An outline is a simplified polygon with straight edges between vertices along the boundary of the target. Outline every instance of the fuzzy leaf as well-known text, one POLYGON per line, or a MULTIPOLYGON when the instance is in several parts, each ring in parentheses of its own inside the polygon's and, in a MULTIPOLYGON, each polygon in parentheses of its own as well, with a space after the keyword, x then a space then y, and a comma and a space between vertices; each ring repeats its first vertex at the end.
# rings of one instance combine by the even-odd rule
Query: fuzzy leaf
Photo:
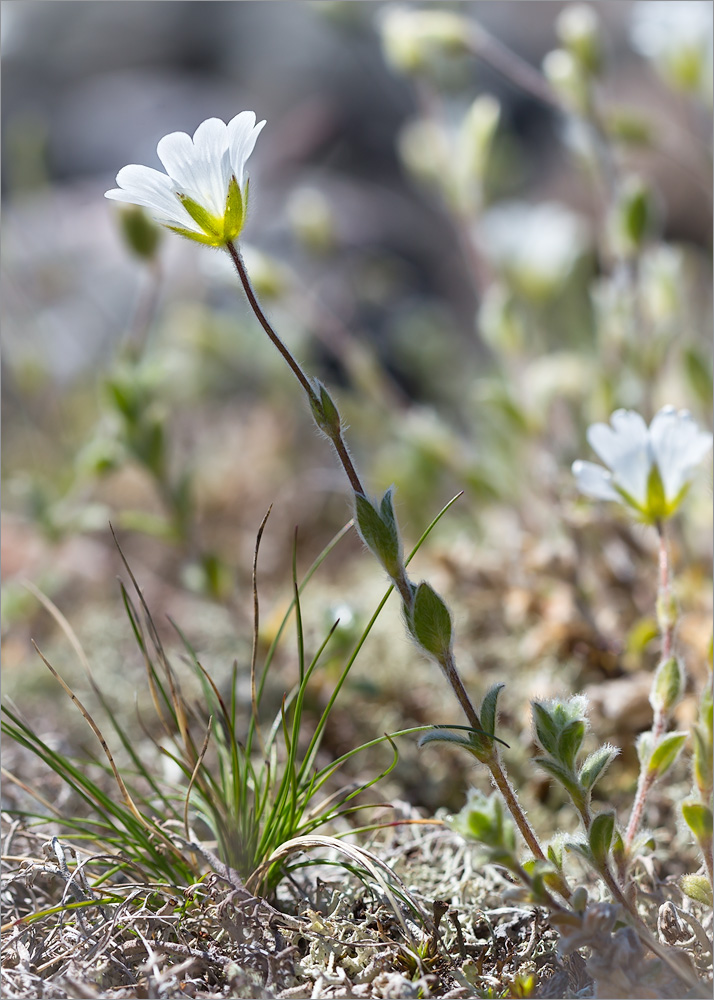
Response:
POLYGON ((710 908, 711 908, 713 900, 712 887, 707 877, 703 875, 692 874, 683 876, 680 880, 680 885, 684 893, 690 898, 710 908))
POLYGON ((505 686, 502 682, 491 687, 487 692, 482 701, 479 713, 481 723, 484 730, 491 735, 495 734, 497 715, 497 704, 500 692, 505 686))
POLYGON ((533 701, 532 706, 536 736, 541 746, 547 753, 556 754, 559 728, 552 718, 545 705, 539 702, 533 701))
POLYGON ((604 811, 595 816, 588 832, 588 841, 592 855, 598 867, 606 864, 612 843, 615 826, 615 817, 614 812, 604 811))
POLYGON ((332 440, 340 434, 341 426, 341 419, 337 408, 323 383, 315 379, 312 384, 315 395, 310 398, 311 410, 315 421, 322 432, 332 440))
POLYGON ((586 733, 587 726, 585 721, 581 719, 576 719, 565 726, 558 738, 558 745, 557 758, 567 767, 572 769, 586 733))
POLYGON ((429 584, 423 581, 417 586, 411 617, 412 632, 420 646, 438 660, 442 660, 451 650, 452 624, 450 612, 443 600, 429 584))
POLYGON ((581 784, 586 790, 590 791, 601 777, 620 751, 617 747, 606 744, 597 749, 586 758, 581 767, 578 776, 581 784))
POLYGON ((709 845, 712 841, 714 824, 712 810, 704 804, 690 799, 682 804, 682 814, 685 821, 700 845, 709 845))
MULTIPOLYGON (((402 558, 401 543, 390 500, 391 518, 386 521, 373 502, 363 495, 355 493, 355 519, 359 532, 368 548, 377 557, 391 577, 398 576, 402 567, 402 558)), ((384 498, 381 506, 384 510, 384 498)))
POLYGON ((533 763, 544 770, 562 785, 573 799, 579 802, 583 800, 583 791, 575 774, 558 761, 548 757, 537 757, 533 759, 533 763))
POLYGON ((562 872, 563 866, 563 843, 561 839, 555 839, 547 846, 547 855, 548 859, 559 872, 562 872))
POLYGON ((684 732, 673 732, 664 735, 653 750, 649 758, 647 766, 648 773, 653 773, 660 779, 669 769, 678 757, 687 739, 688 733, 684 732))
POLYGON ((468 751, 473 751, 473 747, 470 741, 466 738, 456 733, 451 733, 447 731, 437 730, 428 732, 421 737, 418 742, 418 746, 422 747, 429 743, 438 743, 438 742, 461 746, 468 751))

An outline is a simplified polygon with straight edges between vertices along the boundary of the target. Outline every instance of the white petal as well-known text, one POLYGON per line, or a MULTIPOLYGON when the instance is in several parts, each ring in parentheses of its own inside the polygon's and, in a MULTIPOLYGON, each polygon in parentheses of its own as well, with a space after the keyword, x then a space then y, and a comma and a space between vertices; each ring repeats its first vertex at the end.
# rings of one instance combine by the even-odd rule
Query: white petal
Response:
POLYGON ((245 165, 253 150, 258 136, 267 122, 263 121, 255 125, 255 114, 251 112, 242 112, 228 123, 229 143, 229 152, 232 171, 235 175, 240 188, 242 189, 245 165))
POLYGON ((611 418, 612 427, 600 423, 591 426, 587 433, 587 439, 598 455, 612 471, 614 481, 637 502, 642 504, 646 503, 648 478, 652 462, 649 445, 649 437, 647 427, 642 417, 634 411, 619 410, 614 412, 611 418))
POLYGON ((173 132, 162 138, 157 145, 157 152, 169 176, 177 189, 188 196, 214 215, 222 216, 225 209, 225 196, 216 198, 216 191, 220 186, 220 179, 222 175, 221 164, 208 161, 201 155, 201 151, 197 154, 192 139, 185 132, 173 132))
POLYGON ((231 170, 229 152, 229 129, 221 119, 211 118, 201 123, 194 134, 194 155, 198 161, 203 163, 211 184, 210 196, 212 204, 216 205, 219 210, 216 214, 224 215, 231 170))
POLYGON ((143 165, 131 164, 121 169, 117 175, 117 182, 120 187, 106 192, 106 197, 110 199, 139 205, 152 211, 162 222, 164 221, 197 231, 195 225, 175 196, 170 178, 159 171, 143 165))
POLYGON ((659 412, 653 419, 650 429, 650 437, 653 455, 661 475, 664 487, 666 500, 670 502, 674 500, 691 478, 694 469, 712 447, 712 435, 699 429, 696 423, 687 411, 678 412, 669 406, 659 412))
POLYGON ((603 467, 591 462, 578 460, 572 464, 572 471, 576 478, 578 488, 583 494, 597 499, 622 501, 622 498, 611 485, 612 477, 603 467))

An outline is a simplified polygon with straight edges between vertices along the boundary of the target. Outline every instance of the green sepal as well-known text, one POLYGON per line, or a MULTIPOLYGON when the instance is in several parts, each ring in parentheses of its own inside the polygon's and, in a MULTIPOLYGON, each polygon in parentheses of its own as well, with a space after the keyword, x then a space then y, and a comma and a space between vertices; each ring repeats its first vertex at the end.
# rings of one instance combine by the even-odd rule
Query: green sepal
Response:
POLYGON ((177 197, 186 211, 207 237, 212 240, 213 245, 221 245, 225 243, 224 232, 224 219, 210 213, 201 205, 184 193, 177 193, 177 197))
POLYGON ((417 587, 410 616, 410 630, 422 649, 440 661, 450 654, 452 637, 452 623, 450 613, 444 601, 427 582, 422 581, 417 587))
POLYGON ((596 815, 591 824, 588 834, 588 842, 591 853, 597 867, 603 867, 607 862, 613 839, 615 828, 615 812, 605 811, 596 815))
POLYGON ((229 181, 223 224, 223 243, 232 242, 240 233, 243 227, 245 216, 245 208, 242 194, 234 174, 229 181))
POLYGON ((129 248, 140 258, 146 260, 152 260, 155 256, 162 237, 162 229, 150 217, 144 209, 138 206, 130 205, 124 205, 119 212, 119 220, 123 236, 129 248))
POLYGON ((174 226, 166 226, 169 230, 181 236, 203 245, 214 246, 222 246, 225 242, 221 239, 217 239, 185 228, 174 226))
POLYGON ((682 876, 680 880, 680 886, 683 892, 690 898, 710 908, 712 907, 713 900, 712 887, 707 877, 703 875, 690 874, 682 876))
POLYGON ((653 774, 658 778, 662 777, 675 762, 687 739, 689 733, 683 732, 673 732, 664 735, 651 752, 647 765, 648 773, 653 774))
POLYGON ((603 775, 614 759, 620 752, 619 748, 606 744, 596 750, 587 757, 580 768, 578 775, 579 782, 587 791, 591 791, 594 786, 603 775))
POLYGON ((495 734, 496 723, 497 719, 497 703, 501 690, 506 686, 502 682, 492 686, 487 692, 482 701, 479 711, 479 717, 483 728, 485 732, 491 735, 495 734))
POLYGON ((711 808, 703 803, 692 800, 688 800, 683 803, 681 807, 684 819, 700 846, 711 845, 714 830, 714 819, 711 808))

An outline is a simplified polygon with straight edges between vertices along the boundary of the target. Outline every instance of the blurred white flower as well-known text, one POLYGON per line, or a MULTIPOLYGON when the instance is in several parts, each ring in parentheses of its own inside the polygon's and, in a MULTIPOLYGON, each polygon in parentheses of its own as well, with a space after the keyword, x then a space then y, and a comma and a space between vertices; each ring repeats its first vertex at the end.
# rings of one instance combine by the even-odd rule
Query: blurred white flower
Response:
POLYGON ((559 291, 569 276, 576 262, 589 247, 590 240, 586 221, 560 202, 545 202, 535 205, 519 201, 508 201, 496 205, 484 213, 477 226, 476 239, 483 253, 501 273, 521 291, 535 298, 546 297, 559 291))
POLYGON ((591 425, 587 433, 588 442, 608 468, 586 461, 575 461, 572 467, 580 491, 593 498, 618 501, 630 506, 648 523, 656 523, 671 516, 678 508, 688 489, 696 467, 712 447, 712 435, 700 429, 687 411, 668 406, 659 411, 648 428, 642 417, 634 411, 618 410, 611 415, 611 426, 601 423, 591 425))
POLYGON ((192 138, 184 132, 174 132, 162 138, 158 143, 157 152, 166 170, 166 174, 147 166, 132 164, 121 169, 117 176, 118 188, 106 192, 106 198, 139 205, 150 210, 156 220, 173 231, 201 243, 213 246, 222 246, 237 238, 245 221, 248 183, 244 176, 245 166, 265 121, 257 123, 254 112, 243 111, 226 124, 220 119, 212 118, 200 123, 192 138))
POLYGON ((684 90, 710 95, 712 67, 712 4, 707 0, 647 0, 634 4, 630 35, 633 48, 641 54, 655 63, 662 74, 671 84, 684 90))

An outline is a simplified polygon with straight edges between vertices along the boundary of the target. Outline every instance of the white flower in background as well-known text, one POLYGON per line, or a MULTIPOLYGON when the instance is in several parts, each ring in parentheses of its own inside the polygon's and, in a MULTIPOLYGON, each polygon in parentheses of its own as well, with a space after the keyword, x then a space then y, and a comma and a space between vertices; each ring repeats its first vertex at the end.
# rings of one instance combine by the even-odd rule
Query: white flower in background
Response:
POLYGON ((635 509, 646 522, 655 523, 670 517, 678 508, 689 486, 696 467, 712 447, 712 435, 700 429, 687 411, 666 406, 657 413, 649 427, 637 412, 620 409, 612 414, 610 426, 600 423, 591 425, 587 433, 588 442, 608 468, 586 461, 576 461, 572 467, 580 491, 593 498, 619 501, 635 509))
POLYGON ((681 89, 710 97, 712 69, 712 4, 707 0, 648 0, 633 5, 633 12, 630 35, 633 48, 647 58, 652 60, 668 82, 681 89))
POLYGON ((148 209, 159 222, 175 232, 201 243, 213 246, 223 246, 237 238, 245 221, 249 181, 244 176, 245 166, 265 121, 257 124, 254 112, 243 111, 226 124, 220 119, 212 118, 200 123, 192 138, 184 132, 174 132, 162 138, 157 145, 157 153, 167 173, 146 166, 131 164, 121 169, 117 176, 118 188, 106 192, 106 198, 138 205, 148 209))
POLYGON ((492 263, 517 289, 534 298, 543 298, 558 292, 571 273, 576 262, 589 247, 590 239, 585 220, 561 203, 549 202, 534 204, 518 201, 508 201, 496 205, 484 213, 477 226, 476 236, 480 249, 492 263))

